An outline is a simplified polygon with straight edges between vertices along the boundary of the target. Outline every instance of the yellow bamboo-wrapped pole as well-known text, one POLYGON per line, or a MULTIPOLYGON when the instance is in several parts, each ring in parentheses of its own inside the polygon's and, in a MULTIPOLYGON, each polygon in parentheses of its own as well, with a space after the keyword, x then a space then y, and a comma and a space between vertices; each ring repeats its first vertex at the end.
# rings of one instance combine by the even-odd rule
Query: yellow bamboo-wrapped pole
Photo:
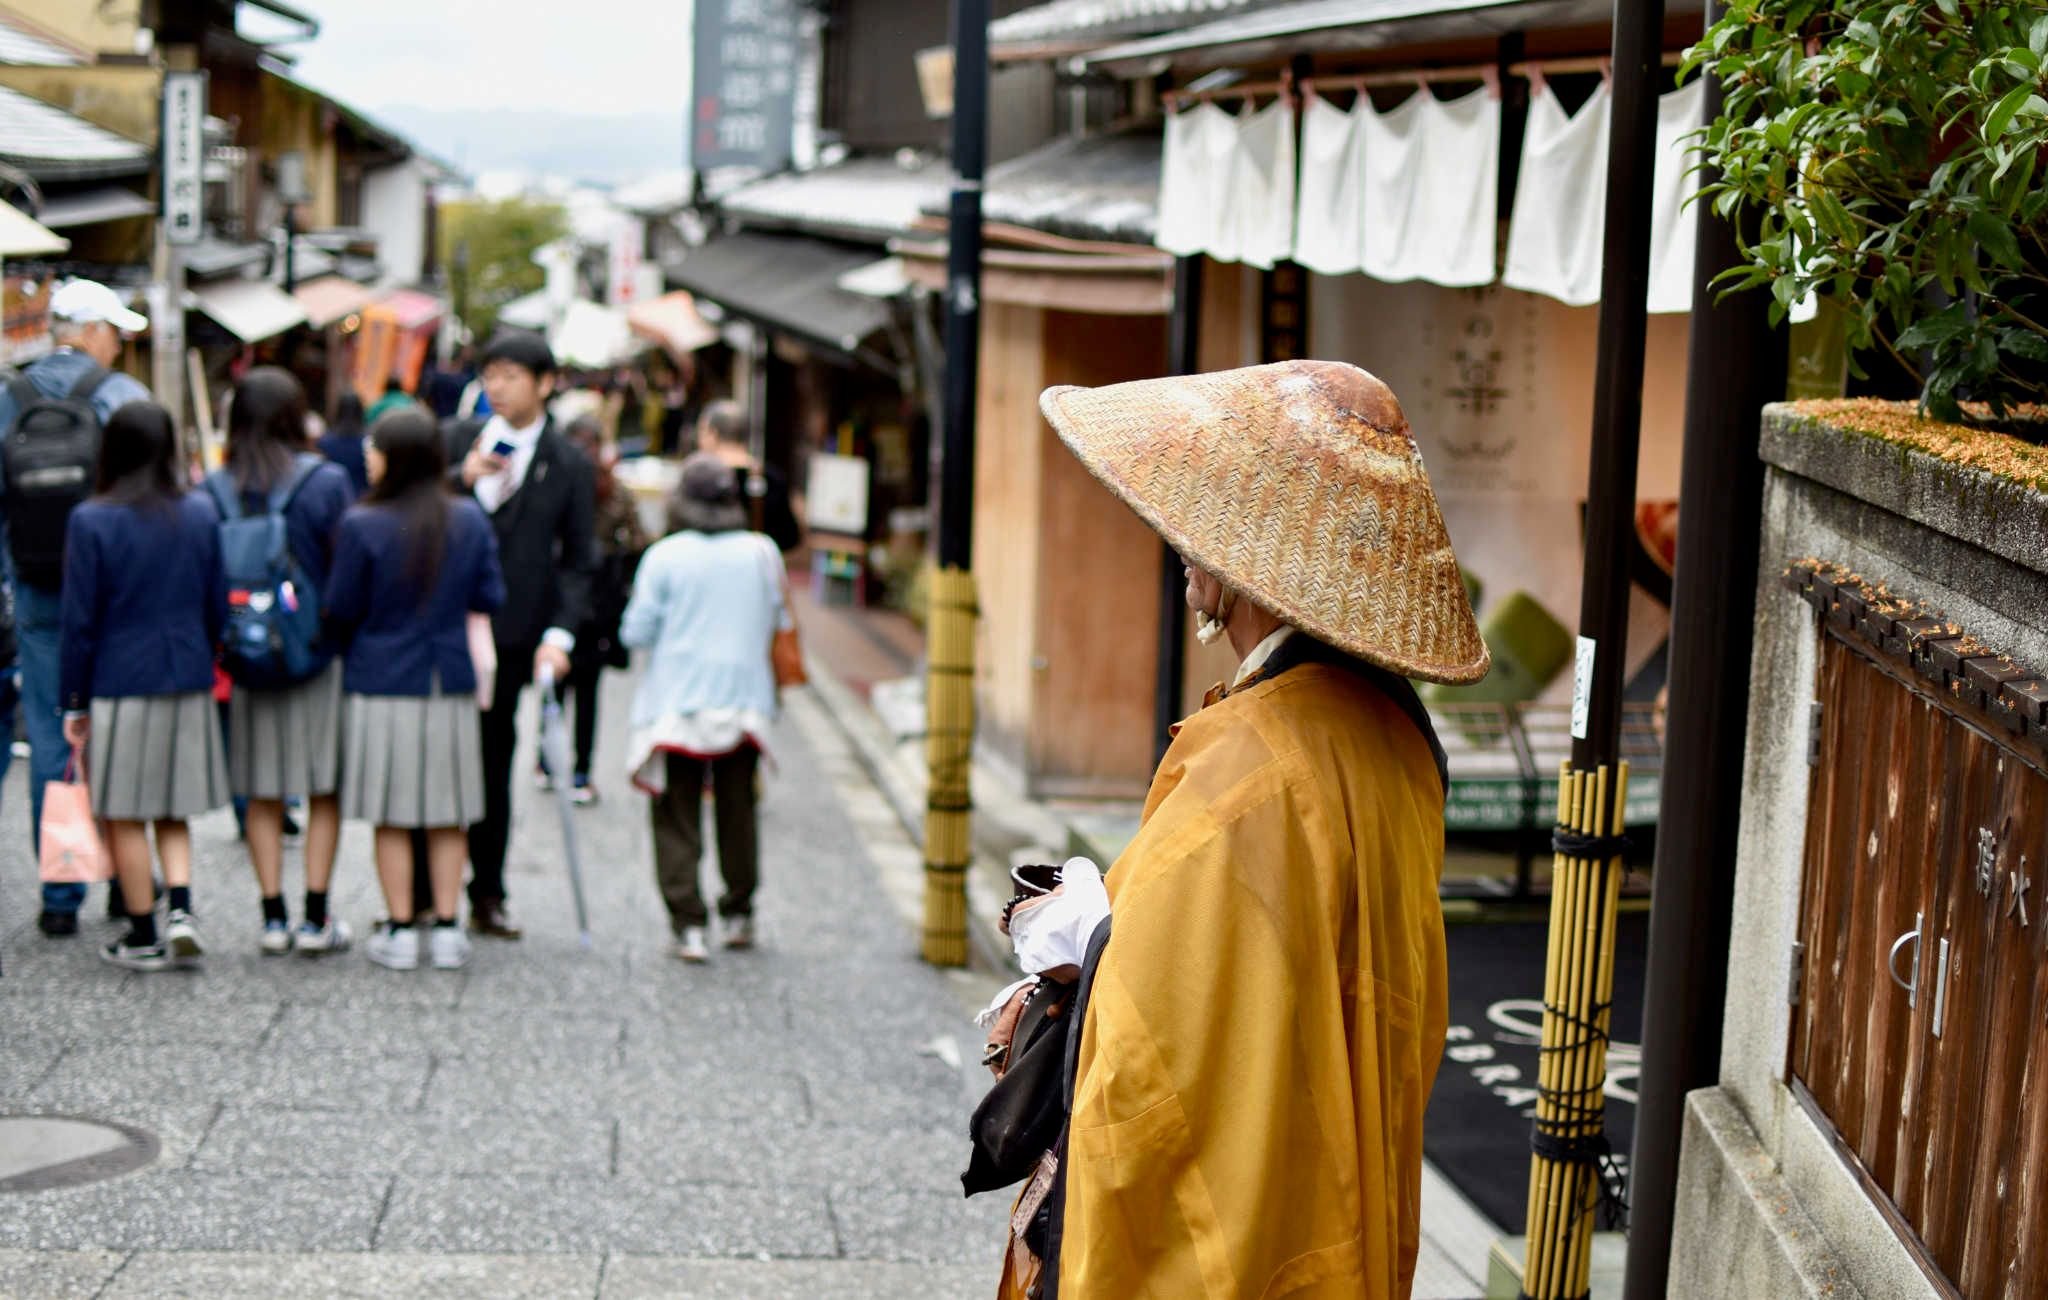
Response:
POLYGON ((928 633, 926 754, 929 774, 925 818, 925 902, 922 954, 933 965, 964 966, 968 959, 966 876, 972 853, 970 776, 975 717, 973 700, 975 599, 972 575, 957 568, 938 569, 931 582, 928 633))
POLYGON ((1588 1294, 1595 1211, 1600 1203, 1600 1170, 1591 1155, 1603 1133, 1607 1034, 1610 1029, 1616 923, 1623 864, 1617 841, 1623 829, 1628 768, 1623 764, 1611 771, 1604 765, 1590 773, 1565 768, 1561 775, 1558 825, 1568 838, 1593 842, 1555 853, 1550 942, 1546 958, 1545 1007, 1538 1073, 1535 1150, 1532 1155, 1522 1295, 1530 1300, 1578 1300, 1588 1294))

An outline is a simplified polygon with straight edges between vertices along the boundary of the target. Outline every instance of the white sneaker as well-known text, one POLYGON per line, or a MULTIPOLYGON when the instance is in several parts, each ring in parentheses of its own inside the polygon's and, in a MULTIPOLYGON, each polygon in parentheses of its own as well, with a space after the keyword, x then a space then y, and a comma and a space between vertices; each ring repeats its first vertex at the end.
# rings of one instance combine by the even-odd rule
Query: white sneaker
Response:
POLYGON ((709 954, 705 928, 701 926, 684 927, 673 945, 673 955, 684 962, 692 964, 702 964, 708 961, 709 954))
POLYGON ((365 942, 365 953, 371 962, 393 970, 406 971, 416 969, 419 961, 419 935, 415 928, 410 925, 398 928, 380 927, 365 942))
POLYGON ((744 950, 754 948, 756 939, 753 919, 750 915, 724 918, 723 925, 724 946, 730 950, 744 950))
POLYGON ((188 965, 196 963, 204 955, 204 949, 197 933, 193 917, 188 911, 174 910, 167 914, 164 936, 164 944, 169 955, 175 964, 188 965))
POLYGON ((293 949, 293 935, 287 921, 266 921, 260 941, 260 950, 264 956, 283 956, 293 949))
POLYGON ((323 926, 315 927, 303 922, 296 932, 295 937, 297 949, 301 955, 311 957, 345 950, 350 947, 352 940, 352 931, 345 921, 330 916, 323 926))
POLYGON ((435 925, 430 928, 430 957, 433 968, 441 970, 455 970, 466 966, 471 958, 472 943, 460 927, 452 925, 435 925))

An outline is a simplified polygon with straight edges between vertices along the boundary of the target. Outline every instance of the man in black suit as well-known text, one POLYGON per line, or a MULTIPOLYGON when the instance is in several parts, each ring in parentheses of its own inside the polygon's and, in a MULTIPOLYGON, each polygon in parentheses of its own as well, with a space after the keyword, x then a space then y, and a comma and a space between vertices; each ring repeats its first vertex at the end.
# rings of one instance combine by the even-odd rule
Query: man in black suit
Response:
POLYGON ((538 336, 508 333, 485 349, 480 376, 493 413, 488 420, 460 420, 449 425, 449 457, 458 489, 473 495, 493 521, 508 596, 492 623, 498 663, 494 701, 481 720, 487 816, 469 832, 471 929, 490 938, 517 939, 521 933, 507 912, 504 867, 510 824, 516 714, 522 688, 546 671, 559 683, 568 680, 575 629, 584 624, 590 611, 592 577, 596 570, 593 468, 557 427, 545 408, 554 383, 556 361, 538 336))

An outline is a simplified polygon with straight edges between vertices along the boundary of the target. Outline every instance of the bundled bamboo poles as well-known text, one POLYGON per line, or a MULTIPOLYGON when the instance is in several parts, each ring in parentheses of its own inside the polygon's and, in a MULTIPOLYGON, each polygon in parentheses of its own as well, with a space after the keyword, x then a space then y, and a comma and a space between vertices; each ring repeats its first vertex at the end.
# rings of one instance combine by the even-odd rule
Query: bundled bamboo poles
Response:
POLYGON ((1605 764, 1593 772, 1573 771, 1568 761, 1560 766, 1557 848, 1554 864, 1537 1099, 1528 1200, 1527 1239, 1522 1295, 1530 1300, 1577 1300, 1588 1295, 1595 1212, 1602 1200, 1600 1160, 1605 1156, 1604 1091, 1615 956, 1615 923, 1624 868, 1621 850, 1628 767, 1622 762, 1612 777, 1605 764))
POLYGON ((973 698, 975 597, 972 574, 949 566, 933 572, 928 621, 927 714, 926 746, 929 775, 925 821, 925 912, 922 954, 933 965, 964 966, 968 958, 965 883, 972 852, 970 771, 975 719, 973 698))

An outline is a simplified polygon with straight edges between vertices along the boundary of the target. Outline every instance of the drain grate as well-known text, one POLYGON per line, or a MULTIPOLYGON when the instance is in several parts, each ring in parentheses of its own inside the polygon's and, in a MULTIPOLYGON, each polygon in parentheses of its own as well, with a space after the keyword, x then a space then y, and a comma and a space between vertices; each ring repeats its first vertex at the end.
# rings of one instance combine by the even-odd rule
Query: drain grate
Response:
POLYGON ((82 1117, 57 1115, 0 1115, 0 1193, 36 1192, 79 1186, 119 1176, 146 1166, 157 1158, 161 1146, 154 1135, 129 1125, 82 1117))

